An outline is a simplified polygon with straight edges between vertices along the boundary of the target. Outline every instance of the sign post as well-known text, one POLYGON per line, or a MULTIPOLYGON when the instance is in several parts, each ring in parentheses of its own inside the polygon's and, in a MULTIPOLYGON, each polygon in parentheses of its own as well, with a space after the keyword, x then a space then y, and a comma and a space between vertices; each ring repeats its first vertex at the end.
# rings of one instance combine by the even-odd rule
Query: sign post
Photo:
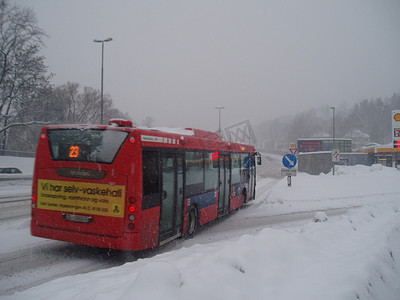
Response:
POLYGON ((291 142, 293 143, 289 143, 289 149, 292 154, 296 155, 298 151, 297 143, 295 142, 291 142))
POLYGON ((291 185, 291 176, 296 176, 296 170, 292 168, 294 168, 296 166, 297 162, 297 158, 294 154, 290 153, 283 156, 282 161, 283 165, 287 168, 282 168, 281 173, 283 176, 287 176, 287 180, 289 188, 291 185))
MULTIPOLYGON (((400 149, 400 110, 395 110, 393 111, 392 112, 392 130, 393 148, 396 149, 400 149)), ((397 159, 393 159, 392 162, 392 166, 398 168, 399 168, 400 164, 400 162, 396 156, 393 157, 397 159)))
POLYGON ((400 134, 400 110, 396 110, 398 111, 392 111, 392 130, 393 148, 399 148, 400 134))
POLYGON ((332 171, 334 176, 335 172, 335 164, 339 162, 340 162, 340 151, 338 150, 333 149, 332 152, 332 158, 333 169, 332 171))
POLYGON ((340 162, 340 151, 338 150, 333 150, 332 153, 332 162, 335 163, 336 163, 340 162))

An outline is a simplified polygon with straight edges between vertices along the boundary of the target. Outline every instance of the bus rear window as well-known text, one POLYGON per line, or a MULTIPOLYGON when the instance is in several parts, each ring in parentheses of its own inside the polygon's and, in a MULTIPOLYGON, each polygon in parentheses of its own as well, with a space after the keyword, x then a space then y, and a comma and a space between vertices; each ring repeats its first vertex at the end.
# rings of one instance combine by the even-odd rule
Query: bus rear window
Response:
POLYGON ((116 156, 119 150, 129 133, 124 131, 112 130, 88 129, 49 129, 48 134, 52 158, 54 160, 91 162, 96 163, 112 163, 116 156))

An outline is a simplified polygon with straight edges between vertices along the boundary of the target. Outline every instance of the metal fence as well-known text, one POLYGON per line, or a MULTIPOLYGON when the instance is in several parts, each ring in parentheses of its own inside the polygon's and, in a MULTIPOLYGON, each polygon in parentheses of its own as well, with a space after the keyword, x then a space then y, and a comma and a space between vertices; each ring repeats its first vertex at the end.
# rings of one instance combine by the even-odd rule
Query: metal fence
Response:
POLYGON ((0 150, 0 156, 7 156, 24 157, 35 157, 35 152, 22 151, 14 150, 0 150))

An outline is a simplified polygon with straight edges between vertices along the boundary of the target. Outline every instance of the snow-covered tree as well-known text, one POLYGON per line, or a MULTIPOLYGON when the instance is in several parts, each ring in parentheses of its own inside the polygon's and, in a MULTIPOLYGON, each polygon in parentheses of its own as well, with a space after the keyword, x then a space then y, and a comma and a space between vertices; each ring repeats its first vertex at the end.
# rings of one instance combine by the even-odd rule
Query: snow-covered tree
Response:
POLYGON ((10 6, 6 0, 0 0, 0 147, 4 150, 7 146, 9 132, 11 128, 17 126, 34 124, 38 122, 35 112, 40 108, 43 95, 50 90, 49 78, 52 76, 47 73, 47 68, 44 62, 44 57, 39 54, 45 34, 38 26, 35 15, 31 9, 15 6, 10 6))
MULTIPOLYGON (((52 108, 48 112, 49 116, 54 123, 67 123, 71 124, 80 123, 99 124, 101 119, 100 112, 101 100, 100 91, 89 87, 84 87, 81 89, 80 84, 75 82, 67 82, 69 83, 54 88, 52 95, 52 108)), ((111 96, 106 93, 103 98, 104 100, 104 119, 107 120, 111 118, 117 118, 119 117, 126 118, 128 117, 113 107, 111 96)))
POLYGON ((152 127, 154 122, 154 119, 152 117, 148 116, 142 121, 142 125, 148 127, 152 127))

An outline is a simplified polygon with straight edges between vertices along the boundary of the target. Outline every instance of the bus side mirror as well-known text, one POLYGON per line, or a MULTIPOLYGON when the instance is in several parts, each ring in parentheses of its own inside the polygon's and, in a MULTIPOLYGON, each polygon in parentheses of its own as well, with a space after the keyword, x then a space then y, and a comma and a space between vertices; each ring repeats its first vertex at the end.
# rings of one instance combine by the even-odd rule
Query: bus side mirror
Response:
POLYGON ((257 156, 257 165, 261 165, 262 163, 262 161, 261 156, 257 156))

